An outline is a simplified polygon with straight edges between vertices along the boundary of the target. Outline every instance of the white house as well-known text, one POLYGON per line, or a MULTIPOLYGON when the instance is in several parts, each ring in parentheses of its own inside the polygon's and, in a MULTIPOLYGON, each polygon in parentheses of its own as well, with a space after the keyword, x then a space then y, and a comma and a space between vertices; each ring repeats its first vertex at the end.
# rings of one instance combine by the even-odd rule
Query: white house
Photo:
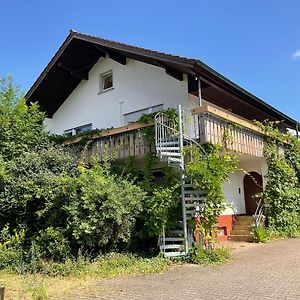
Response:
MULTIPOLYGON (((256 97, 215 71, 200 61, 144 49, 71 31, 57 52, 26 95, 28 102, 38 102, 47 115, 45 122, 47 129, 52 133, 73 135, 93 129, 108 129, 94 138, 96 143, 91 150, 92 153, 101 153, 102 145, 110 139, 110 147, 116 144, 120 145, 119 158, 131 155, 141 155, 154 149, 135 133, 142 125, 133 123, 143 114, 181 105, 189 110, 196 127, 192 127, 194 138, 202 143, 206 142, 219 143, 227 125, 226 120, 241 125, 243 129, 230 129, 234 140, 228 147, 240 155, 240 170, 231 175, 230 183, 224 184, 224 192, 229 205, 219 220, 219 225, 225 237, 229 236, 237 216, 253 215, 258 206, 251 196, 259 190, 258 186, 265 186, 267 167, 263 152, 263 135, 259 128, 252 124, 251 120, 280 120, 282 130, 294 130, 297 126, 297 122, 256 97), (128 139, 129 147, 124 144, 125 134, 128 139)), ((241 239, 247 234, 238 228, 233 234, 237 239, 241 239)))

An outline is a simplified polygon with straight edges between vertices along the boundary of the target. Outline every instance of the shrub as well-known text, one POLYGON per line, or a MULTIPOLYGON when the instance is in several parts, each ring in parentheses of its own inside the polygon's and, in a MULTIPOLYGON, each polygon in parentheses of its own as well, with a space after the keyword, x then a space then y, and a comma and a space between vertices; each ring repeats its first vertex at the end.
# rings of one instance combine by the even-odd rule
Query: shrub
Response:
POLYGON ((24 254, 23 248, 25 233, 24 229, 17 230, 15 229, 12 234, 8 225, 6 225, 2 230, 0 234, 0 269, 5 268, 14 269, 18 269, 24 254))
MULTIPOLYGON (((175 200, 178 199, 177 191, 178 185, 173 185, 175 186, 169 188, 161 187, 154 189, 153 194, 148 196, 145 201, 145 205, 143 208, 147 215, 144 225, 147 231, 150 236, 157 236, 161 233, 162 229, 168 225, 172 222, 172 212, 175 212, 180 202, 175 200)), ((177 218, 174 218, 173 221, 177 222, 177 218)))
POLYGON ((266 228, 262 226, 257 226, 259 227, 254 228, 252 232, 252 235, 254 239, 254 241, 260 243, 258 242, 264 243, 268 242, 270 239, 270 232, 266 228))
POLYGON ((69 190, 65 196, 70 198, 69 203, 66 207, 68 214, 67 230, 71 233, 75 243, 85 250, 98 250, 107 251, 118 247, 129 242, 135 222, 141 211, 143 198, 145 197, 145 193, 130 181, 121 177, 110 174, 107 169, 99 165, 95 158, 93 164, 89 170, 81 165, 79 177, 74 178, 69 190))
POLYGON ((44 230, 39 231, 35 241, 39 252, 40 256, 46 259, 55 260, 63 260, 67 258, 70 254, 70 247, 69 242, 64 235, 64 231, 61 229, 49 227, 44 230))
POLYGON ((299 237, 300 235, 300 216, 296 211, 292 211, 282 210, 279 214, 278 216, 270 216, 269 219, 269 226, 278 232, 279 235, 283 237, 299 237))
POLYGON ((37 147, 41 148, 48 140, 48 135, 44 128, 43 123, 44 113, 40 111, 38 105, 34 103, 28 106, 21 90, 13 84, 12 78, 7 78, 1 79, 0 77, 0 156, 10 160, 13 159, 21 154, 25 151, 28 151, 37 147))
POLYGON ((196 264, 211 265, 215 265, 220 264, 226 262, 230 259, 231 255, 231 251, 229 248, 221 247, 223 248, 208 249, 204 249, 201 247, 192 247, 189 252, 188 256, 186 257, 186 261, 190 263, 196 264))

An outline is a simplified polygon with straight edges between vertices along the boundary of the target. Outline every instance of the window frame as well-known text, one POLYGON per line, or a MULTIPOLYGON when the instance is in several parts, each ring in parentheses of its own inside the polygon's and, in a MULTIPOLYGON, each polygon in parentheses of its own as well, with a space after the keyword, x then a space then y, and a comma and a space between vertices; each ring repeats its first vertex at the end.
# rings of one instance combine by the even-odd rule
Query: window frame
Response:
POLYGON ((145 114, 149 114, 155 112, 154 108, 162 108, 158 110, 157 111, 163 110, 164 106, 163 103, 149 107, 146 107, 146 108, 133 111, 132 111, 128 113, 123 114, 124 122, 125 125, 131 124, 137 122, 137 119, 136 121, 128 122, 128 117, 129 115, 145 111, 141 115, 145 114))
POLYGON ((87 123, 87 124, 75 127, 70 129, 64 130, 64 134, 67 135, 74 136, 79 134, 82 133, 82 132, 77 133, 77 131, 78 129, 90 126, 90 130, 84 131, 83 132, 87 132, 93 130, 92 123, 87 123))
POLYGON ((99 77, 99 93, 105 92, 110 90, 114 89, 114 81, 113 70, 111 70, 113 69, 109 70, 100 74, 99 77), (112 86, 108 88, 104 89, 104 82, 105 84, 104 78, 105 76, 109 76, 107 75, 111 75, 112 86))

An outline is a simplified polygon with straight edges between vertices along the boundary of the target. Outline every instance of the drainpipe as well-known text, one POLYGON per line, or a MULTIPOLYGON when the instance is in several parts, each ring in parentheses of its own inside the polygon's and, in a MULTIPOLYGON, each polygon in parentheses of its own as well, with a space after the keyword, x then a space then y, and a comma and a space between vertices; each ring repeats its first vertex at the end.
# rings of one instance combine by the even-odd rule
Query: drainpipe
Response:
POLYGON ((201 84, 201 80, 199 76, 198 79, 198 87, 199 101, 199 106, 202 106, 202 97, 201 84))
POLYGON ((124 101, 119 101, 119 106, 120 120, 120 126, 126 125, 124 123, 123 109, 123 105, 124 101))
POLYGON ((298 140, 299 138, 299 123, 297 123, 296 126, 296 136, 298 140))

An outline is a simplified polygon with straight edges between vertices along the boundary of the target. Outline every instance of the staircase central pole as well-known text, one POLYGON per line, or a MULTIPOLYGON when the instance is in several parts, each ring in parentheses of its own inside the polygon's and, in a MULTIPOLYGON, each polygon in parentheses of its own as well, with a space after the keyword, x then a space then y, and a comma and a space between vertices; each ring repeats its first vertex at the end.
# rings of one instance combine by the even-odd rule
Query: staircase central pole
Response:
POLYGON ((184 236, 185 254, 188 254, 188 242, 187 227, 186 216, 185 197, 184 188, 185 180, 185 176, 184 172, 185 168, 184 162, 183 147, 184 147, 183 142, 183 122, 182 109, 181 105, 178 105, 178 117, 179 145, 181 158, 180 161, 180 168, 181 186, 181 190, 182 210, 182 216, 183 226, 184 236))

